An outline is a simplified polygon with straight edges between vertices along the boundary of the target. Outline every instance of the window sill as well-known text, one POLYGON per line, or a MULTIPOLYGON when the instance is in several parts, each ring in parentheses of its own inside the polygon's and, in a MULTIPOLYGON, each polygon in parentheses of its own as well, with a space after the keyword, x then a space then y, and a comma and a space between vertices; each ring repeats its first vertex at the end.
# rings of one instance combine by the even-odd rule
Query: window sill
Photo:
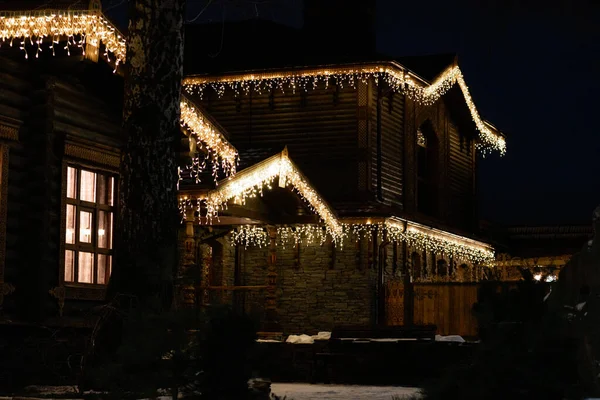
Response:
POLYGON ((107 285, 90 284, 74 283, 70 283, 64 282, 65 292, 65 298, 68 299, 80 300, 101 301, 105 299, 107 285))

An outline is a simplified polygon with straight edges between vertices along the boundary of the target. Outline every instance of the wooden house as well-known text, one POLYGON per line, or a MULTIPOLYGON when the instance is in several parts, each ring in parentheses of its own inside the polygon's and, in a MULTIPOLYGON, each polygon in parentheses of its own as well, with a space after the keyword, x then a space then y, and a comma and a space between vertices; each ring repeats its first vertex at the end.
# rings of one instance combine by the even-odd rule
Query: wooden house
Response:
MULTIPOLYGON (((230 304, 257 317, 265 330, 288 333, 314 333, 345 324, 437 324, 440 333, 474 334, 475 324, 469 308, 476 298, 477 282, 485 278, 494 262, 494 247, 478 239, 476 204, 477 153, 494 151, 503 154, 506 147, 504 135, 480 116, 454 56, 389 59, 346 46, 341 58, 330 56, 327 44, 312 53, 300 43, 301 34, 269 23, 251 22, 252 29, 224 49, 237 55, 203 63, 206 52, 196 41, 214 27, 192 27, 187 31, 185 92, 182 96, 182 157, 180 192, 182 269, 196 277, 196 283, 181 288, 182 304, 230 304), (260 34, 287 35, 292 51, 266 48, 260 34)), ((91 10, 18 11, 2 14, 0 32, 23 36, 12 24, 30 20, 41 29, 54 20, 79 11, 77 32, 94 31, 97 37, 56 37, 61 46, 33 37, 20 48, 1 47, 0 138, 2 168, 0 176, 0 291, 4 319, 26 319, 70 325, 82 322, 103 297, 110 274, 115 191, 119 159, 122 77, 112 73, 116 61, 125 61, 124 42, 112 25, 93 6, 91 10)), ((315 15, 327 18, 327 11, 315 15)))

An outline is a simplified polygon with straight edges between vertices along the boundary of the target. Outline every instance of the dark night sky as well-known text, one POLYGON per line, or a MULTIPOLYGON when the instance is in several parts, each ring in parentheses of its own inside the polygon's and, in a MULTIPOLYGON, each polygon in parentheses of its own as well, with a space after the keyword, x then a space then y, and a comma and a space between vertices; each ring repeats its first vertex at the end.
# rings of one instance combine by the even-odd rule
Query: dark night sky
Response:
MULTIPOLYGON (((600 132, 594 124, 600 87, 600 2, 573 0, 465 0, 451 1, 415 0, 411 1, 379 0, 377 4, 378 51, 394 56, 455 52, 474 100, 484 118, 492 122, 507 135, 507 155, 503 158, 493 155, 480 161, 480 191, 483 216, 502 223, 590 223, 592 211, 600 202, 600 132)), ((252 18, 257 16, 296 26, 302 25, 302 0, 277 0, 235 1, 226 1, 226 18, 252 18)), ((213 1, 196 22, 222 19, 222 1, 213 1)), ((105 0, 104 8, 115 7, 107 12, 107 16, 123 21, 126 7, 122 0, 105 0)), ((188 0, 188 19, 194 18, 204 7, 206 1, 188 0)))

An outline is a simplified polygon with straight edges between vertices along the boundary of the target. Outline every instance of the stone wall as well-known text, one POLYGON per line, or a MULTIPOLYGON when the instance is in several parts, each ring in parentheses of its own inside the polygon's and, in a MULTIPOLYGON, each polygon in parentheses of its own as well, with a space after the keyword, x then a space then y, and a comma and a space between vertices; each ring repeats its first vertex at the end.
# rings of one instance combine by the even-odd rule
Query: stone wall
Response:
MULTIPOLYGON (((368 324, 373 322, 375 310, 378 247, 370 240, 346 239, 342 247, 333 248, 331 243, 302 243, 299 248, 292 245, 284 247, 278 242, 277 251, 277 307, 282 331, 287 334, 313 334, 323 330, 330 331, 335 325, 350 324, 368 324)), ((267 268, 268 248, 252 246, 244 249, 241 245, 238 249, 239 255, 239 273, 238 284, 242 286, 267 286, 267 268)), ((235 284, 236 247, 228 235, 212 244, 213 262, 210 282, 211 286, 231 286, 235 284)), ((236 291, 213 291, 209 299, 212 304, 224 303, 233 305, 249 314, 259 323, 265 318, 265 289, 236 291)), ((385 249, 384 281, 401 279, 403 268, 403 245, 398 243, 394 255, 394 246, 391 242, 385 249)))
POLYGON ((371 320, 376 272, 368 267, 366 253, 352 243, 347 242, 342 249, 338 248, 334 251, 331 243, 301 246, 299 252, 295 247, 278 248, 278 284, 277 291, 279 316, 283 331, 290 334, 314 334, 320 331, 330 331, 335 325, 346 324, 368 324, 371 320))

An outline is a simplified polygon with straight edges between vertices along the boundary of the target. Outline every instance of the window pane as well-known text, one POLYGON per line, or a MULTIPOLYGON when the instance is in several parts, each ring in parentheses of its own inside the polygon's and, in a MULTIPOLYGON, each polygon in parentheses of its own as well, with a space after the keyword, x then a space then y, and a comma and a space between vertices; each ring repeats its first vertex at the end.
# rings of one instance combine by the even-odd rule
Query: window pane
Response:
POLYGON ((112 231, 113 233, 113 214, 111 211, 110 215, 109 230, 110 234, 109 241, 109 248, 112 249, 113 242, 112 237, 113 239, 112 231))
POLYGON ((104 211, 99 211, 98 240, 98 247, 103 248, 111 248, 112 242, 112 213, 104 211))
POLYGON ((96 283, 101 284, 107 284, 110 276, 111 268, 111 255, 98 254, 98 260, 97 279, 96 283))
POLYGON ((77 175, 77 171, 75 168, 69 167, 67 169, 67 197, 70 198, 76 198, 77 175))
POLYGON ((79 229, 80 233, 79 237, 79 241, 83 243, 91 243, 92 241, 91 234, 92 236, 92 221, 93 213, 85 211, 80 211, 79 215, 80 219, 79 224, 80 224, 79 229))
POLYGON ((78 282, 85 283, 92 283, 93 271, 93 253, 79 252, 78 265, 78 282))
POLYGON ((96 202, 96 174, 88 171, 82 170, 81 173, 80 199, 80 200, 85 201, 92 202, 96 202))
POLYGON ((109 196, 108 194, 109 200, 109 205, 114 206, 115 198, 115 178, 113 177, 109 177, 109 196))
POLYGON ((112 206, 114 202, 114 178, 107 176, 98 174, 98 183, 97 187, 98 195, 98 200, 99 204, 108 205, 112 206))
POLYGON ((65 253, 65 269, 64 280, 67 282, 73 282, 74 280, 74 251, 70 250, 66 250, 65 253))
POLYGON ((75 206, 71 205, 67 205, 66 212, 66 244, 75 244, 75 231, 76 227, 75 222, 76 211, 75 210, 75 206))

